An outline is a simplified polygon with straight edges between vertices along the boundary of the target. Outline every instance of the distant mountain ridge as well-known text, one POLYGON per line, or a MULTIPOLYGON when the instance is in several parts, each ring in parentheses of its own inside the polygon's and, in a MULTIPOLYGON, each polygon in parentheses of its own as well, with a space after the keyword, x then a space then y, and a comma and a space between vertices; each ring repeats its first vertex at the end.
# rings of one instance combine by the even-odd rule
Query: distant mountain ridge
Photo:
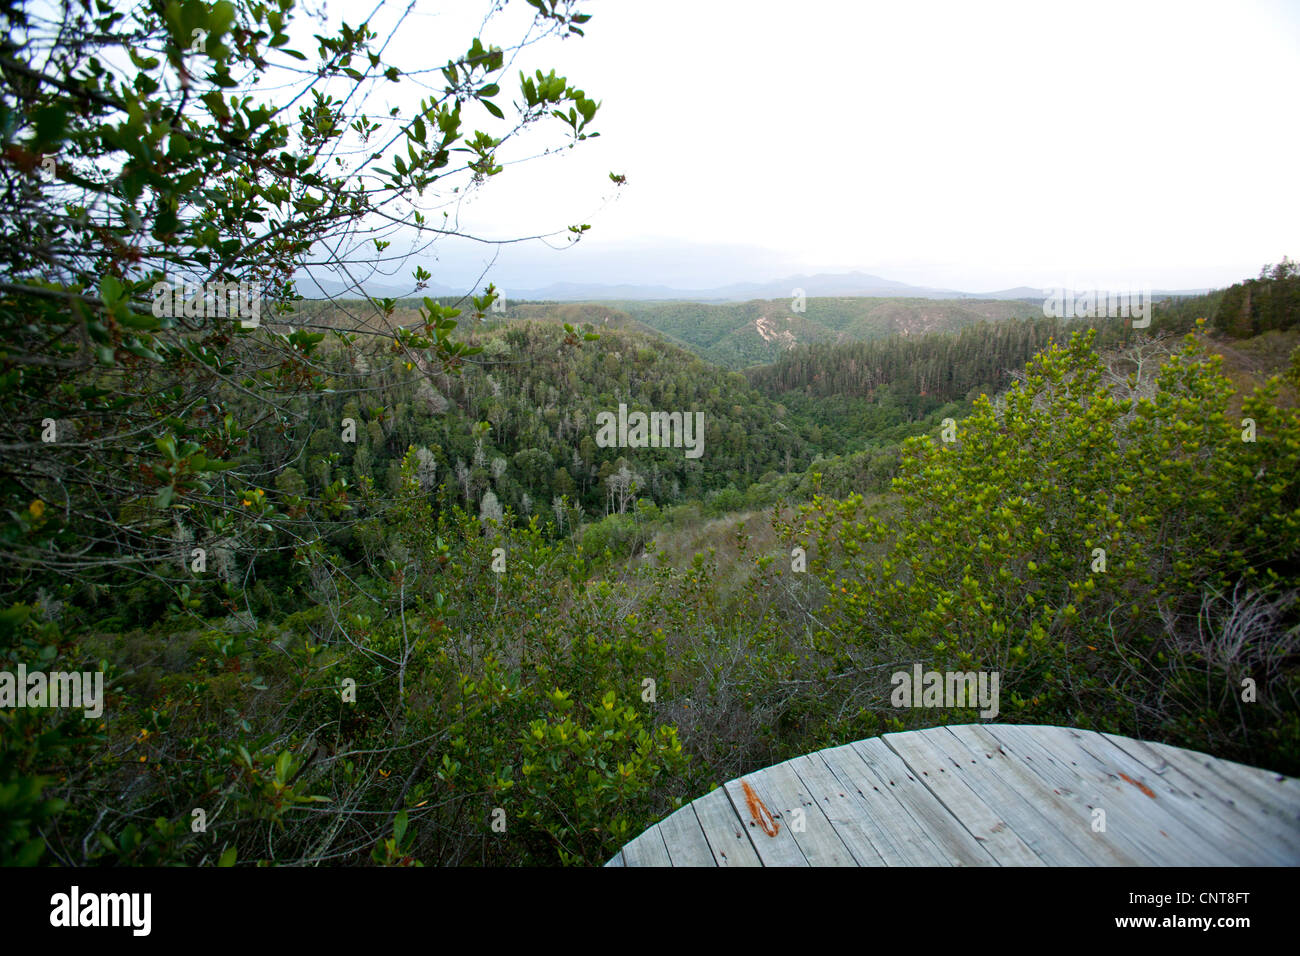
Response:
MULTIPOLYGON (((856 271, 848 273, 822 273, 792 276, 767 282, 736 283, 707 289, 684 289, 661 285, 562 282, 531 289, 503 288, 508 299, 519 300, 570 302, 595 301, 672 301, 720 303, 791 298, 798 294, 808 297, 855 297, 999 300, 1041 300, 1046 293, 1043 287, 1023 286, 991 292, 973 293, 950 289, 914 285, 856 271)), ((372 296, 393 298, 459 296, 467 292, 433 282, 418 292, 385 279, 362 281, 361 286, 372 296)), ((307 298, 356 298, 356 291, 338 282, 300 277, 298 283, 299 292, 307 298)), ((1153 290, 1153 296, 1185 296, 1205 294, 1209 289, 1153 290)))

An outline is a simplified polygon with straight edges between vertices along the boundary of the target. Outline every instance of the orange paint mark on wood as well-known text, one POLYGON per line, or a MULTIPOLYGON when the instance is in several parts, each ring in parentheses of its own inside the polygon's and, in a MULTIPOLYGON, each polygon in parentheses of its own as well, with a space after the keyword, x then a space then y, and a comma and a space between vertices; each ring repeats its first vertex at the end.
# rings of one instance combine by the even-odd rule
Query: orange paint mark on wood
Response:
POLYGON ((1150 798, 1155 799, 1156 797, 1155 793, 1147 786, 1139 782, 1134 780, 1122 772, 1119 775, 1122 779, 1134 785, 1150 798))
POLYGON ((747 805, 752 817, 769 837, 775 837, 780 829, 780 824, 776 822, 771 812, 747 782, 742 780, 742 786, 745 794, 747 805))

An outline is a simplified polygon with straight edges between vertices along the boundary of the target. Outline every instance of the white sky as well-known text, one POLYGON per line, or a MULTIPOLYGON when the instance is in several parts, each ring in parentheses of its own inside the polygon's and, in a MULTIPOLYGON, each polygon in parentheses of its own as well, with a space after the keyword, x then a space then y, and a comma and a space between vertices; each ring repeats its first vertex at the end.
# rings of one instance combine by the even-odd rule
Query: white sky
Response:
MULTIPOLYGON (((595 124, 602 136, 562 155, 512 166, 462 210, 462 224, 484 237, 507 238, 588 221, 594 228, 576 248, 554 253, 540 244, 504 250, 491 277, 506 288, 570 282, 666 284, 695 289, 802 273, 863 271, 902 281, 979 292, 1019 285, 1092 287, 1128 283, 1177 288, 1223 285, 1257 273, 1262 264, 1300 255, 1300 134, 1296 102, 1300 73, 1300 3, 1110 3, 824 2, 591 0, 585 37, 530 47, 517 65, 554 67, 603 103, 595 124), (615 199, 609 171, 629 177, 615 199)), ((465 0, 418 0, 384 58, 405 67, 441 65, 475 34, 484 7, 465 0)), ((432 267, 436 283, 470 285, 492 250, 445 247, 432 267)), ((531 9, 516 0, 483 32, 484 41, 506 46, 518 39, 531 9)), ((357 24, 375 3, 333 0, 327 12, 357 24)), ((389 2, 371 22, 380 34, 407 6, 389 2)), ((517 89, 517 68, 503 80, 504 95, 517 89)))

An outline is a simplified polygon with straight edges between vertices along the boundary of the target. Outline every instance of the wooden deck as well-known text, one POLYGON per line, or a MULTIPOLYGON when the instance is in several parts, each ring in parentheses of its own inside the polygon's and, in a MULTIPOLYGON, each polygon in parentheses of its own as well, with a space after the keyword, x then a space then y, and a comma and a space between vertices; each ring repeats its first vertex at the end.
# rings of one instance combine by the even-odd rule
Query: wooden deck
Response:
POLYGON ((1300 780, 1167 745, 1061 727, 995 724, 975 724, 890 734, 808 754, 735 780, 686 805, 627 844, 606 866, 1065 866, 1300 865, 1300 780))

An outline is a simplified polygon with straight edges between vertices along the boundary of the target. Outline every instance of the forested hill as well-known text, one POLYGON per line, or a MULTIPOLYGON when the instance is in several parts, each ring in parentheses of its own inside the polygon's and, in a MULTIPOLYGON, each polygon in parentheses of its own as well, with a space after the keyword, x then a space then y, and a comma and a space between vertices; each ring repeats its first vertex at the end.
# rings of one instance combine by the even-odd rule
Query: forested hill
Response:
POLYGON ((1214 325, 1218 330, 1237 338, 1259 335, 1271 331, 1289 329, 1300 323, 1300 278, 1288 264, 1282 263, 1263 270, 1258 278, 1237 283, 1218 294, 1214 325))
POLYGON ((1041 304, 1023 301, 950 300, 895 298, 821 297, 797 301, 793 297, 732 304, 707 304, 692 302, 617 301, 605 303, 539 304, 511 304, 507 316, 533 319, 575 321, 575 315, 596 324, 649 329, 723 368, 740 369, 774 361, 791 348, 801 344, 866 341, 894 334, 913 336, 955 329, 979 322, 1041 315, 1041 304))
MULTIPOLYGON (((1007 321, 1022 323, 1044 318, 1042 300, 940 300, 913 298, 817 297, 798 302, 794 298, 719 304, 678 301, 623 301, 572 303, 502 301, 486 318, 487 328, 520 319, 549 323, 590 323, 599 328, 633 329, 658 335, 725 369, 747 370, 784 362, 788 354, 807 348, 820 355, 831 346, 896 339, 906 341, 1007 321)), ((1171 297, 1155 302, 1151 332, 1186 332, 1196 318, 1220 315, 1224 291, 1199 296, 1171 297)), ((1285 299, 1254 288, 1251 309, 1271 316, 1285 299)), ((398 316, 416 316, 418 301, 399 302, 398 316)), ((1248 287, 1244 284, 1233 288, 1233 316, 1241 313, 1240 296, 1248 287)), ((1275 319, 1256 320, 1259 331, 1271 327, 1275 319)), ((1019 366, 1033 353, 1016 352, 1015 365, 1019 366)), ((1088 322, 1104 330, 1107 324, 1103 319, 1088 322)), ((981 331, 966 342, 981 340, 989 333, 981 331)), ((1024 333, 1019 330, 1005 334, 1013 338, 1024 333)), ((464 304, 447 300, 444 304, 464 304)))
POLYGON ((304 479, 313 495, 340 477, 353 482, 372 475, 391 491, 400 486, 400 464, 411 445, 421 450, 425 465, 462 505, 474 510, 508 506, 521 515, 548 513, 559 495, 583 509, 564 516, 569 521, 625 509, 636 496, 661 505, 730 485, 744 487, 770 471, 802 470, 815 455, 839 450, 824 443, 821 428, 796 421, 754 389, 741 374, 723 371, 676 347, 636 331, 602 327, 595 341, 583 340, 550 323, 516 322, 466 336, 464 344, 483 349, 454 373, 413 367, 379 347, 337 368, 331 386, 342 390, 361 377, 369 388, 364 400, 325 395, 312 406, 305 476, 293 471, 282 481, 295 488, 304 479), (632 410, 704 412, 703 456, 689 459, 682 448, 604 448, 597 446, 597 413, 617 411, 620 403, 632 410), (625 469, 636 487, 634 497, 610 501, 610 477, 625 469), (348 417, 359 423, 355 444, 344 445, 331 466, 330 453, 339 451, 337 422, 348 417))
MULTIPOLYGON (((886 391, 914 417, 946 402, 973 399, 982 392, 992 394, 1008 386, 1011 371, 1019 369, 1051 341, 1064 341, 1073 330, 1096 328, 1100 347, 1125 345, 1136 333, 1128 319, 1046 319, 1039 308, 1037 316, 971 324, 956 331, 920 336, 899 334, 864 342, 811 344, 793 347, 772 364, 745 370, 746 378, 766 395, 783 398, 793 391, 816 397, 876 398, 886 391)), ((1213 316, 1219 294, 1157 304, 1148 334, 1187 332, 1197 317, 1213 316)))

